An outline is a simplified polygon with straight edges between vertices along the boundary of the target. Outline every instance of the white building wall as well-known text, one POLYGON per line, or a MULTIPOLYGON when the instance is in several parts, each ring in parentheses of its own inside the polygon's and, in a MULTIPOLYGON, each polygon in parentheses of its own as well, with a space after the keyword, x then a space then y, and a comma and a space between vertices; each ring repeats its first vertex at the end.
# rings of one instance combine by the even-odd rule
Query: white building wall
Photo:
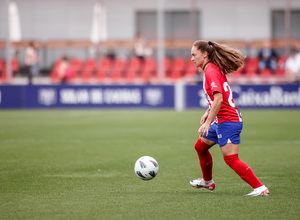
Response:
MULTIPOLYGON (((249 40, 267 38, 272 38, 272 10, 285 10, 286 4, 286 0, 232 0, 228 1, 218 0, 208 1, 200 0, 198 2, 198 6, 204 14, 202 23, 203 27, 201 36, 204 38, 238 39, 249 40), (201 6, 201 2, 203 2, 202 8, 201 6)), ((296 0, 291 0, 291 9, 300 9, 300 1, 296 0)))
MULTIPOLYGON (((260 38, 270 38, 272 33, 271 26, 271 13, 273 9, 285 9, 286 0, 194 0, 200 13, 200 24, 199 37, 207 39, 241 39, 248 40, 260 38)), ((13 0, 18 4, 20 13, 22 34, 23 39, 38 39, 42 40, 57 39, 88 39, 91 31, 92 13, 93 7, 96 0, 35 0, 13 0)), ((109 39, 132 39, 135 34, 135 14, 137 10, 156 10, 157 0, 102 0, 107 9, 108 33, 109 39)), ((165 10, 190 10, 192 0, 165 0, 165 10)), ((7 35, 7 23, 6 0, 0 0, 0 39, 6 39, 7 35)), ((290 0, 292 9, 300 9, 300 0, 290 0)))

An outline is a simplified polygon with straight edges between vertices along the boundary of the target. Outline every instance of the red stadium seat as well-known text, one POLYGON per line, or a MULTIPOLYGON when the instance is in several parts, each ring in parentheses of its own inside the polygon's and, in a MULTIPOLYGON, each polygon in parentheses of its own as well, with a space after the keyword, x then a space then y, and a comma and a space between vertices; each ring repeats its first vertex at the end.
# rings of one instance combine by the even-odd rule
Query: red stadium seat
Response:
POLYGON ((141 67, 141 59, 136 57, 134 57, 130 59, 128 65, 127 69, 130 71, 138 71, 136 72, 140 71, 141 67))
POLYGON ((141 74, 141 79, 142 83, 148 83, 152 82, 152 81, 154 77, 153 73, 150 71, 143 71, 141 74))
POLYGON ((186 66, 186 62, 184 58, 180 57, 175 57, 173 60, 173 65, 172 63, 173 69, 172 67, 173 71, 182 71, 184 70, 186 66))
POLYGON ((187 72, 191 72, 195 71, 198 72, 198 69, 196 68, 194 63, 190 60, 188 60, 186 64, 186 68, 187 72))
POLYGON ((112 68, 114 72, 115 71, 124 71, 126 66, 126 61, 123 59, 119 58, 115 60, 112 68))
MULTIPOLYGON (((1 77, 0 78, 2 83, 6 83, 7 81, 7 73, 5 69, 4 69, 1 74, 1 77)), ((11 75, 12 80, 14 77, 14 73, 12 70, 11 75)))
POLYGON ((73 82, 77 80, 77 76, 79 76, 81 71, 82 71, 83 65, 81 60, 77 58, 74 58, 70 60, 70 67, 72 71, 72 75, 70 79, 70 82, 73 82))
POLYGON ((13 72, 19 71, 19 69, 20 69, 18 60, 16 58, 12 58, 11 61, 11 67, 13 72))
POLYGON ((245 68, 244 66, 246 73, 247 71, 250 72, 254 72, 258 71, 259 67, 259 59, 256 57, 250 57, 248 59, 247 57, 245 64, 245 68))
POLYGON ((95 68, 96 66, 96 59, 94 58, 90 58, 86 59, 84 66, 85 64, 85 67, 95 68))
POLYGON ((278 83, 284 83, 286 82, 285 71, 285 65, 287 58, 286 56, 280 56, 277 63, 277 68, 275 72, 275 82, 278 83))
POLYGON ((281 56, 278 58, 277 65, 277 69, 285 69, 285 65, 287 58, 286 56, 281 56))
POLYGON ((127 71, 125 78, 125 81, 128 83, 133 83, 137 82, 138 76, 137 71, 129 71, 131 70, 127 71))
POLYGON ((266 68, 266 69, 260 71, 259 76, 261 83, 270 83, 272 76, 272 71, 270 69, 266 68))
POLYGON ((77 73, 81 70, 82 66, 82 64, 81 60, 77 58, 74 58, 70 60, 70 65, 73 71, 77 73))
POLYGON ((83 71, 95 71, 96 69, 96 60, 93 58, 88 58, 85 62, 83 66, 83 71))
POLYGON ((172 82, 175 82, 181 79, 182 77, 182 72, 180 71, 175 70, 171 72, 170 78, 172 82))
POLYGON ((249 64, 254 65, 258 65, 259 64, 259 60, 258 57, 249 57, 247 58, 246 59, 246 63, 249 64))
MULTIPOLYGON (((14 58, 11 58, 11 68, 12 72, 16 72, 20 70, 19 62, 16 58, 12 57, 14 58)), ((6 73, 6 66, 5 62, 1 59, 0 60, 0 72, 3 71, 1 72, 5 71, 6 73)))
POLYGON ((111 78, 111 82, 114 83, 120 83, 122 80, 122 71, 116 70, 112 72, 111 78))
POLYGON ((284 76, 285 74, 285 69, 277 68, 275 74, 277 76, 284 76))
POLYGON ((92 81, 93 77, 94 76, 93 71, 88 70, 84 70, 83 72, 82 70, 81 77, 81 82, 84 83, 90 83, 92 81))
POLYGON ((5 66, 4 62, 0 57, 0 73, 4 71, 5 70, 5 66))
POLYGON ((57 59, 56 61, 55 59, 54 65, 51 70, 50 73, 50 79, 52 83, 59 83, 60 81, 59 75, 59 71, 61 60, 62 59, 57 59))
POLYGON ((151 72, 156 70, 157 66, 156 61, 155 59, 151 57, 147 57, 146 59, 145 57, 144 63, 142 67, 142 71, 147 71, 151 72))
POLYGON ((60 81, 58 74, 57 68, 53 68, 50 73, 50 78, 52 83, 59 83, 60 81))
POLYGON ((96 69, 96 59, 94 58, 90 58, 86 59, 82 69, 81 70, 80 78, 82 83, 90 83, 94 77, 94 76, 96 69))
POLYGON ((245 72, 245 76, 246 82, 247 83, 251 84, 256 82, 257 80, 257 72, 255 71, 248 70, 245 72))
POLYGON ((107 57, 103 57, 105 58, 101 59, 97 69, 101 71, 109 71, 112 67, 112 63, 113 63, 111 58, 107 57))
POLYGON ((271 76, 272 75, 272 71, 270 69, 266 68, 266 69, 260 71, 260 76, 262 77, 266 77, 266 78, 271 76))
POLYGON ((275 79, 276 83, 284 83, 286 82, 286 78, 285 71, 286 70, 278 68, 275 73, 275 79))
POLYGON ((107 71, 105 70, 98 70, 96 74, 96 81, 99 83, 104 83, 106 81, 107 77, 107 71))

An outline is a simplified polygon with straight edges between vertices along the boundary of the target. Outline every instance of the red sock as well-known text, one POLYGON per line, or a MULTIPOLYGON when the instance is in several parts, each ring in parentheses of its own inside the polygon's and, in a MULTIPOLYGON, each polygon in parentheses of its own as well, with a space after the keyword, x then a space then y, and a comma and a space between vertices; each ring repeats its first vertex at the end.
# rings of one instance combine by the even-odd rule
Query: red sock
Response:
POLYGON ((258 179, 255 175, 251 168, 244 162, 239 159, 238 154, 234 154, 234 155, 225 156, 224 159, 227 165, 231 167, 242 179, 254 188, 255 188, 259 187, 263 185, 258 179))
POLYGON ((202 171, 203 177, 204 180, 207 181, 212 180, 212 170, 213 162, 212 157, 208 149, 211 148, 199 138, 196 143, 195 146, 195 150, 197 151, 200 162, 200 166, 202 171))

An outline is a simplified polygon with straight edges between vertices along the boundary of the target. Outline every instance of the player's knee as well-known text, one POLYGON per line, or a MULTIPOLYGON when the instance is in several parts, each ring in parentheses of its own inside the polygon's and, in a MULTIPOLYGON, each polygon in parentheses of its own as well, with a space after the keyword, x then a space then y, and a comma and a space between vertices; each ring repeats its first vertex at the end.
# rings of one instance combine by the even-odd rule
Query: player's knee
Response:
POLYGON ((198 153, 202 153, 207 151, 209 148, 210 147, 199 138, 195 144, 195 149, 198 153))
POLYGON ((232 154, 234 155, 225 156, 224 159, 225 163, 230 167, 232 167, 232 165, 234 162, 235 161, 239 159, 238 154, 232 154))

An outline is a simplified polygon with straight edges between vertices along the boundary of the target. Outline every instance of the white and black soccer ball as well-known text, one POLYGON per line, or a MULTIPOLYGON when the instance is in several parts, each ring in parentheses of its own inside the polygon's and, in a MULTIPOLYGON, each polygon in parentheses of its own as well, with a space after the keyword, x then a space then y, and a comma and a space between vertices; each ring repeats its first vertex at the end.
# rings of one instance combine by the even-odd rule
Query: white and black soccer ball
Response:
POLYGON ((135 172, 138 177, 143 180, 150 180, 154 178, 158 173, 159 169, 159 166, 157 162, 153 157, 147 156, 142 156, 136 161, 134 169, 135 172))

